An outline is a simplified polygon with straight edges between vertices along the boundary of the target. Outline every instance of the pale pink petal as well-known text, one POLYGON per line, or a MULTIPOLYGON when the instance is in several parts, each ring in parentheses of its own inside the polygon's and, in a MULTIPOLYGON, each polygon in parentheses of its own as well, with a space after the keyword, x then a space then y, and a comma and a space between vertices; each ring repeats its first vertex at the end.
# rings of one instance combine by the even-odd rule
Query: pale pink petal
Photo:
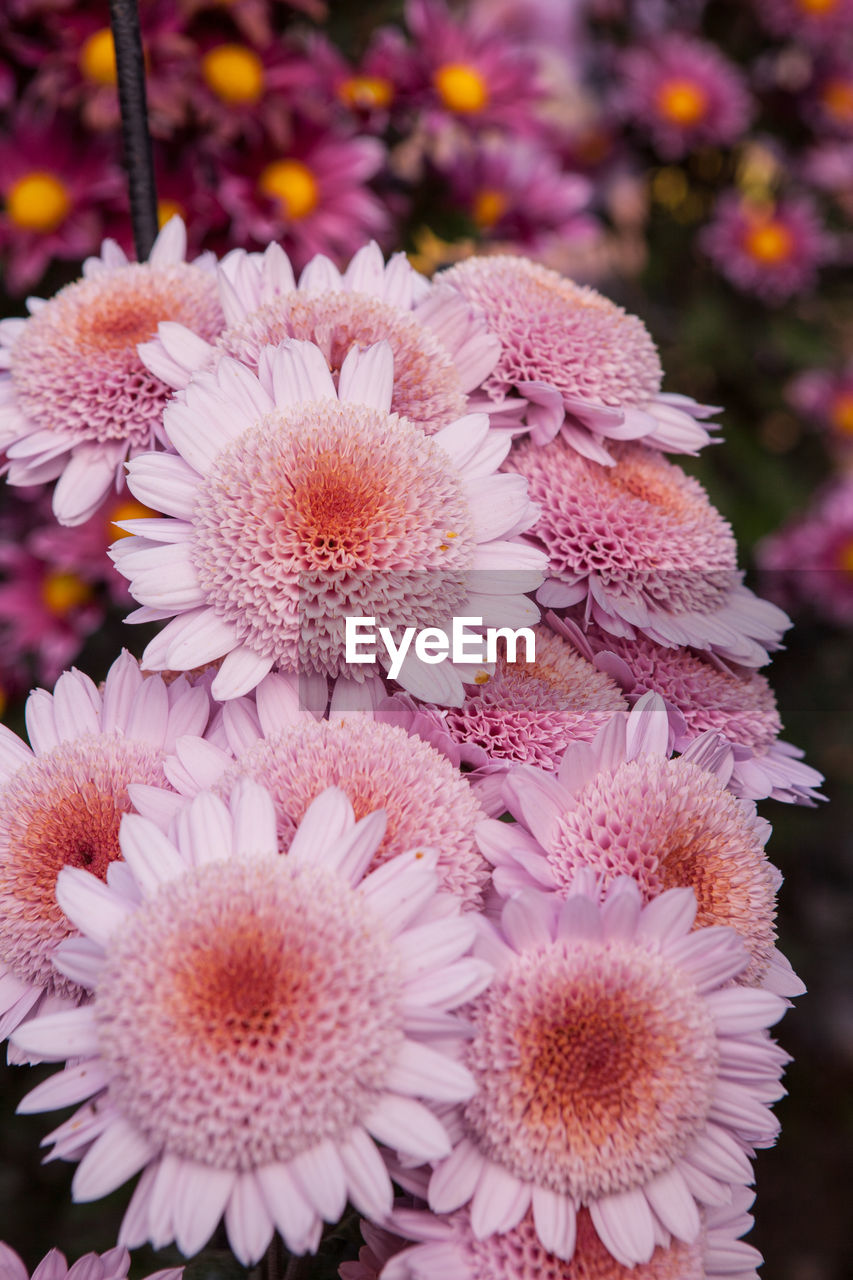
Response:
POLYGON ((477 1239, 484 1239, 496 1232, 506 1232, 517 1226, 531 1204, 532 1185, 522 1182, 500 1165, 485 1161, 472 1199, 471 1210, 471 1227, 477 1239))
POLYGON ((437 1161, 449 1155, 451 1147, 446 1131, 440 1122, 425 1106, 411 1098, 388 1093, 382 1096, 379 1101, 363 1119, 364 1127, 372 1136, 392 1149, 397 1150, 423 1161, 437 1161))
POLYGON ((655 1247, 655 1233, 651 1211, 642 1191, 637 1189, 613 1194, 591 1202, 589 1209, 592 1220, 599 1237, 613 1256, 624 1265, 630 1267, 650 1260, 655 1247))
POLYGON ((85 1202, 101 1198, 116 1189, 141 1169, 156 1154, 156 1149, 131 1123, 118 1117, 95 1142, 80 1162, 72 1181, 72 1198, 78 1202, 85 1202))
POLYGON ((85 870, 66 866, 62 868, 57 878, 56 897, 61 908, 78 929, 100 945, 105 946, 116 931, 123 928, 132 909, 132 904, 123 902, 99 879, 85 870))
POLYGON ((338 1151, 346 1178, 350 1199, 357 1209, 375 1221, 381 1221, 390 1213, 393 1200, 393 1188, 386 1168, 375 1144, 363 1129, 356 1127, 350 1133, 346 1141, 339 1142, 338 1151))
POLYGON ((537 1234, 546 1251, 565 1261, 570 1261, 574 1254, 576 1237, 576 1209, 568 1195, 555 1192, 543 1187, 534 1187, 532 1193, 532 1208, 537 1234))
POLYGON ((475 1094, 477 1086, 473 1077, 464 1065, 451 1059, 445 1054, 432 1049, 427 1045, 406 1040, 386 1075, 385 1082, 388 1089, 407 1096, 424 1097, 441 1102, 455 1102, 468 1100, 475 1094))
POLYGON ((268 1209, 291 1254, 302 1254, 310 1250, 312 1238, 321 1220, 300 1191, 284 1164, 272 1164, 255 1169, 255 1177, 268 1209))
POLYGON ((245 645, 241 645, 228 652, 211 686, 211 693, 213 697, 222 701, 241 696, 251 691, 270 671, 275 661, 275 655, 262 655, 245 645))
POLYGON ((364 405, 389 414, 391 409, 394 375, 394 362, 390 344, 383 340, 363 350, 356 346, 350 348, 341 367, 338 384, 339 400, 364 405))
POLYGON ((435 1169, 429 1182, 428 1201, 431 1209, 437 1213, 446 1213, 454 1211, 467 1202, 473 1194, 484 1168, 484 1158, 476 1146, 468 1138, 463 1138, 448 1158, 435 1169))
POLYGON ((336 1147, 327 1139, 315 1147, 292 1158, 289 1165, 290 1171, 301 1191, 312 1206, 326 1221, 335 1222, 341 1217, 347 1200, 347 1188, 345 1171, 336 1147))
POLYGON ((70 1066, 52 1075, 25 1095, 16 1108, 19 1114, 30 1114, 64 1108, 79 1103, 101 1090, 107 1084, 107 1075, 100 1061, 96 1059, 70 1066))
POLYGON ((696 1202, 678 1169, 674 1167, 651 1180, 643 1189, 649 1204, 666 1229, 680 1240, 690 1243, 696 1239, 701 1229, 701 1223, 696 1202))
POLYGON ((344 791, 336 787, 328 787, 311 802, 299 825, 288 850, 288 859, 313 865, 318 852, 322 858, 324 852, 333 851, 343 836, 353 828, 355 820, 352 804, 344 791))
POLYGON ((259 1187, 252 1172, 237 1175, 225 1212, 225 1224, 229 1242, 237 1258, 245 1267, 250 1267, 262 1257, 273 1235, 274 1226, 259 1187))

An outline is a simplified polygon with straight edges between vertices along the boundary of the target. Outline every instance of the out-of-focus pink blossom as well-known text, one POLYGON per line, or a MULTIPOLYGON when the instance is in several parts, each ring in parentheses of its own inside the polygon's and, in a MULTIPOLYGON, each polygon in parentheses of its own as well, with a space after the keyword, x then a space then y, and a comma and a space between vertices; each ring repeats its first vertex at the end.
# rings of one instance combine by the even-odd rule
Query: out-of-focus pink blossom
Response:
POLYGON ((700 246, 730 283, 741 291, 754 294, 767 303, 778 304, 795 295, 806 292, 815 284, 818 268, 831 257, 834 251, 833 241, 822 225, 815 202, 805 194, 780 197, 775 203, 753 201, 731 190, 719 198, 712 221, 700 233, 700 246))
POLYGON ((853 626, 853 477, 846 476, 824 490, 805 514, 799 516, 758 545, 757 558, 766 580, 765 590, 792 608, 805 606, 821 617, 843 626, 853 626))

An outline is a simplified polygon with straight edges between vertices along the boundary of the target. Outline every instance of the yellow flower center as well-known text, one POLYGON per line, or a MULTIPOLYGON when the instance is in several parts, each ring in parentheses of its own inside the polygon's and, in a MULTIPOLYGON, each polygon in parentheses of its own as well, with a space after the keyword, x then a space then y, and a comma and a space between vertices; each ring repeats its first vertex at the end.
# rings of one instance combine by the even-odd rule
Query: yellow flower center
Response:
POLYGON ((72 610, 89 601, 93 594, 91 586, 72 572, 54 571, 46 575, 41 586, 42 600, 49 612, 57 617, 64 617, 72 610))
POLYGON ((842 391, 835 397, 830 410, 830 419, 835 428, 844 434, 853 436, 853 391, 842 391))
POLYGON ((78 66, 81 73, 86 79, 102 86, 116 85, 117 81, 115 50, 113 38, 110 28, 106 27, 93 32, 83 43, 78 60, 78 66))
POLYGON ((135 519, 155 517, 159 514, 152 509, 132 499, 127 499, 116 506, 111 512, 107 525, 107 536, 117 540, 124 537, 131 536, 126 530, 117 528, 117 522, 135 519))
POLYGON ((475 114, 483 110, 489 100, 488 86, 478 71, 465 63, 446 63, 439 67, 434 74, 433 80, 436 89, 443 103, 449 110, 464 114, 475 114))
POLYGON ((821 16, 832 12, 837 6, 837 0, 797 0, 798 7, 806 14, 817 16, 821 16))
POLYGON ((853 81, 838 77, 829 80, 825 85, 821 94, 821 100, 824 106, 831 115, 842 123, 853 123, 853 81))
POLYGON ((794 246, 793 236, 788 228, 778 220, 769 219, 754 224, 747 232, 744 241, 747 252, 759 262, 769 265, 777 265, 790 257, 794 246))
POLYGON ((68 191, 62 182, 51 173, 38 171, 26 175, 13 184, 7 196, 6 211, 12 223, 21 229, 47 233, 54 231, 62 222, 70 211, 71 201, 68 191))
POLYGON ((838 554, 838 568, 843 572, 853 575, 853 539, 850 539, 843 544, 838 554))
POLYGON ((508 204, 507 196, 502 192, 493 188, 482 188, 474 197, 472 212, 474 222, 483 229, 490 229, 497 223, 507 210, 508 204))
POLYGON ((672 79, 664 82, 657 94, 657 104, 661 115, 675 124, 687 127, 697 124, 705 115, 708 103, 706 91, 694 82, 686 79, 672 79))
POLYGON ((253 50, 238 44, 223 44, 210 49, 202 58, 202 77, 213 93, 229 105, 253 104, 260 99, 264 88, 264 69, 261 60, 253 50))
POLYGON ((338 87, 338 97, 349 106, 363 110, 387 108, 391 104, 394 94, 393 83, 385 78, 373 76, 353 76, 344 80, 338 87))
POLYGON ((319 186, 311 170, 299 160, 286 159, 272 162, 262 171, 257 186, 261 193, 278 201, 282 216, 294 220, 300 220, 313 212, 319 201, 319 186))
POLYGON ((173 216, 179 216, 186 222, 186 212, 183 206, 179 202, 169 199, 160 199, 157 206, 158 225, 161 230, 173 216))

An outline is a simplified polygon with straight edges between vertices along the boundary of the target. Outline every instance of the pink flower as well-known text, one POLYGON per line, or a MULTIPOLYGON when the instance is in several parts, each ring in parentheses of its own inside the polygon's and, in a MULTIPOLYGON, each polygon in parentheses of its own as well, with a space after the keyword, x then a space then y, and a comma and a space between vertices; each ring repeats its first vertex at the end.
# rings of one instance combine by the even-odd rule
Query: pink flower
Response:
POLYGON ((187 90, 197 126, 201 129, 206 143, 242 139, 257 144, 267 138, 276 146, 288 146, 292 132, 292 110, 306 93, 315 89, 319 74, 317 69, 294 44, 281 37, 259 44, 223 39, 221 35, 208 35, 200 41, 195 51, 187 90))
POLYGON ((754 0, 759 18, 769 32, 775 35, 793 37, 814 48, 827 48, 845 40, 849 35, 853 18, 853 2, 849 0, 754 0))
POLYGON ((832 256, 834 244, 822 226, 815 203, 806 195, 781 197, 775 204, 753 202, 731 190, 721 196, 716 205, 713 219, 700 233, 700 246, 732 285, 743 292, 752 293, 768 304, 776 305, 813 287, 819 266, 832 256))
POLYGON ((807 607, 818 615, 841 626, 853 625, 853 480, 845 475, 818 494, 810 508, 758 545, 757 556, 768 589, 775 597, 786 601, 791 608, 807 607))
POLYGON ((300 269, 314 254, 323 253, 338 261, 345 260, 369 237, 385 238, 389 228, 388 211, 367 184, 378 174, 385 160, 384 146, 376 139, 350 137, 296 121, 290 146, 276 148, 271 142, 237 157, 221 178, 218 197, 233 219, 231 234, 236 243, 279 241, 300 269))
MULTIPOLYGON (((0 1277, 4 1280, 127 1280, 130 1266, 130 1255, 126 1248, 118 1247, 100 1254, 92 1252, 82 1256, 69 1268, 65 1256, 57 1249, 51 1249, 33 1271, 31 1276, 19 1255, 6 1244, 0 1241, 0 1277)), ((184 1268, 169 1268, 150 1274, 145 1280, 181 1280, 184 1268)))
POLYGON ((709 145, 731 145, 741 136, 749 123, 751 105, 742 74, 711 43, 673 32, 661 36, 647 46, 628 49, 622 58, 620 67, 623 81, 617 94, 618 109, 623 118, 651 137, 655 149, 666 159, 677 159, 698 147, 709 145))
POLYGON ((786 396, 792 406, 809 422, 828 433, 828 444, 836 450, 842 458, 850 457, 850 451, 853 446, 853 361, 840 370, 815 368, 803 372, 786 388, 786 396))
POLYGON ((103 623, 105 612, 103 602, 98 600, 92 584, 68 569, 56 568, 21 545, 3 542, 0 546, 0 633, 4 649, 19 661, 28 659, 34 663, 38 678, 51 684, 63 669, 77 657, 86 639, 103 623))
POLYGON ((119 835, 127 873, 104 884, 84 870, 67 868, 60 876, 57 898, 84 936, 64 945, 56 963, 91 990, 90 1005, 34 1020, 14 1033, 19 1049, 68 1066, 26 1097, 21 1109, 40 1112, 89 1099, 53 1136, 52 1156, 79 1161, 71 1190, 76 1201, 98 1200, 142 1170, 120 1232, 121 1243, 171 1242, 190 1256, 206 1243, 222 1217, 232 1251, 246 1267, 260 1259, 277 1228, 292 1254, 317 1250, 324 1220, 337 1223, 349 1198, 367 1216, 380 1219, 392 1209, 393 1186, 375 1142, 387 1144, 415 1163, 439 1159, 452 1147, 444 1127, 421 1099, 444 1104, 465 1101, 475 1090, 472 1075, 454 1056, 453 1040, 463 1028, 451 1011, 486 987, 492 966, 469 955, 476 923, 437 893, 436 852, 417 845, 371 873, 368 869, 387 822, 381 810, 358 820, 343 792, 329 787, 309 808, 284 858, 278 852, 273 801, 261 787, 244 779, 225 802, 205 792, 192 801, 169 838, 142 816, 125 817, 119 835))
POLYGON ((662 1231, 688 1245, 698 1240, 703 1229, 698 1203, 726 1203, 732 1190, 753 1181, 749 1155, 755 1145, 771 1143, 778 1129, 766 1103, 783 1092, 777 1080, 784 1058, 763 1031, 782 1016, 786 1002, 768 992, 729 985, 747 963, 743 943, 731 929, 692 929, 696 906, 692 890, 671 889, 644 908, 633 880, 617 880, 600 902, 589 878, 562 903, 554 894, 521 893, 505 904, 499 926, 484 925, 477 949, 497 966, 491 986, 464 1011, 475 1029, 462 1054, 477 1083, 477 1093, 454 1113, 454 1153, 435 1167, 428 1188, 432 1211, 447 1214, 470 1202, 472 1235, 480 1241, 513 1231, 531 1209, 536 1236, 545 1250, 568 1262, 576 1254, 578 1209, 588 1209, 593 1230, 607 1251, 626 1268, 651 1261, 662 1231))

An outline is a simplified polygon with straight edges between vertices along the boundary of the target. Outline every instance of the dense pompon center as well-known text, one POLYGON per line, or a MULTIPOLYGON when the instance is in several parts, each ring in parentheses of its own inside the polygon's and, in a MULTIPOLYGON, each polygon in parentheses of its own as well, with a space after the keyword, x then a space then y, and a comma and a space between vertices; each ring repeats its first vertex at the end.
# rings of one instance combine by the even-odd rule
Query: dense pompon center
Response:
POLYGON ((131 446, 149 446, 172 390, 145 368, 137 352, 137 344, 155 338, 158 324, 168 320, 182 323, 204 338, 213 339, 223 326, 214 273, 191 264, 179 263, 162 267, 132 264, 70 284, 29 318, 11 352, 11 372, 19 407, 38 427, 74 436, 74 442, 126 440, 131 446))
POLYGON ((132 808, 126 788, 131 782, 166 787, 159 750, 116 733, 101 736, 87 735, 65 742, 19 769, 0 793, 0 958, 19 979, 63 995, 78 996, 81 990, 53 968, 50 957, 56 946, 74 931, 55 900, 56 879, 62 867, 84 868, 104 881, 109 863, 121 857, 118 835, 121 816, 132 808))
MULTIPOLYGON (((472 522, 461 482, 444 450, 406 421, 364 406, 328 401, 303 403, 269 415, 218 455, 211 471, 198 486, 191 555, 202 587, 215 612, 238 626, 243 642, 263 656, 273 655, 280 668, 338 675, 345 669, 345 616, 372 617, 399 636, 405 626, 443 625, 467 597, 466 572, 473 558, 472 522)), ((365 666, 352 666, 350 674, 363 680, 365 666)))
POLYGON ((472 1007, 475 1037, 466 1050, 466 1061, 478 1081, 478 1093, 465 1107, 466 1126, 484 1155, 520 1179, 584 1201, 641 1186, 672 1166, 706 1122, 718 1056, 713 1022, 695 988, 660 954, 636 944, 555 942, 548 950, 520 954, 472 1007))
POLYGON ((367 294, 344 291, 313 293, 294 291, 248 315, 243 321, 225 331, 216 344, 218 350, 256 368, 263 346, 279 344, 285 338, 310 341, 320 347, 335 377, 339 372, 344 359, 351 347, 366 348, 384 339, 389 342, 395 363, 391 410, 414 423, 430 435, 464 414, 466 401, 454 361, 439 339, 413 315, 367 294))
POLYGON ((518 256, 475 257, 444 272, 437 279, 451 286, 488 315, 490 330, 500 338, 502 349, 500 360, 483 385, 497 399, 516 384, 536 380, 548 382, 569 398, 579 397, 614 407, 647 406, 661 390, 662 372, 657 350, 644 324, 589 286, 580 286, 553 270, 518 256))
POLYGON ((310 804, 326 787, 337 786, 345 791, 359 820, 381 807, 387 814, 387 829, 371 864, 374 868, 393 856, 417 847, 432 847, 439 851, 438 871, 444 887, 458 896, 469 906, 478 906, 490 869, 477 847, 473 830, 485 815, 467 782, 442 754, 398 727, 359 717, 335 723, 310 719, 251 748, 221 780, 220 790, 227 795, 237 777, 248 776, 261 784, 272 796, 276 807, 280 844, 285 852, 310 804))
POLYGON ((341 1139, 380 1098, 387 1073, 403 1043, 399 1005, 401 984, 393 951, 379 921, 366 912, 360 897, 338 878, 320 868, 294 869, 276 854, 209 864, 171 884, 141 906, 109 948, 94 1006, 112 1103, 160 1150, 213 1167, 242 1170, 289 1159, 328 1138, 341 1139))

